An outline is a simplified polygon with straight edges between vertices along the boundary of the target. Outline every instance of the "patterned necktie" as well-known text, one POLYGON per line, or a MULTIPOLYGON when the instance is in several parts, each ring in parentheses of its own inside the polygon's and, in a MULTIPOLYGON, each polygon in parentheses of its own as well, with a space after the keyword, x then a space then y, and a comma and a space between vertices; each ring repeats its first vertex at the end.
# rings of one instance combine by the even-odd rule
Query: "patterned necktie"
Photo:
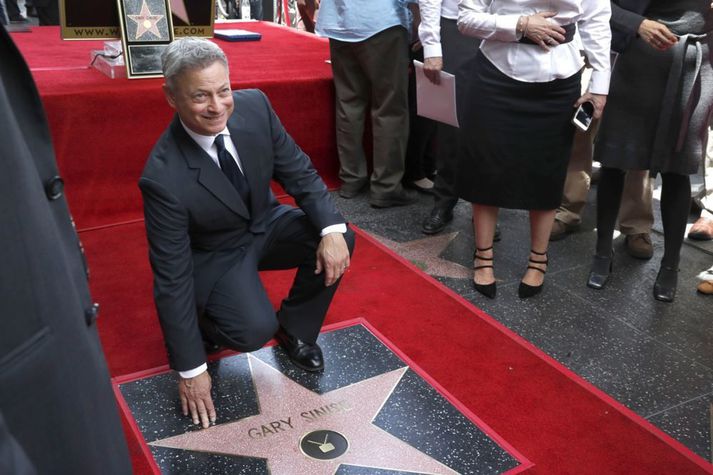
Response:
POLYGON ((224 143, 224 139, 223 135, 218 135, 215 140, 215 144, 217 148, 219 161, 220 166, 223 172, 236 189, 248 209, 250 209, 250 191, 248 183, 244 175, 240 170, 234 158, 226 148, 224 143))

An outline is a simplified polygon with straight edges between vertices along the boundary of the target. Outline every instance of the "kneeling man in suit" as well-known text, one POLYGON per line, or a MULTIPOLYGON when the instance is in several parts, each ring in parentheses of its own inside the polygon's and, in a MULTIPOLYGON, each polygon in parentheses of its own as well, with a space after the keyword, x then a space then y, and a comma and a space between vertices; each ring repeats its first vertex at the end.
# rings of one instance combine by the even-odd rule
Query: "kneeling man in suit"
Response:
POLYGON ((231 91, 227 59, 220 47, 205 39, 183 38, 172 42, 162 54, 165 99, 178 112, 151 152, 139 183, 143 198, 150 259, 154 275, 154 297, 172 369, 179 371, 179 393, 184 414, 190 414, 194 422, 206 427, 217 418, 210 394, 211 380, 206 368, 206 352, 219 345, 243 352, 259 349, 275 335, 295 365, 310 372, 323 369, 323 356, 316 340, 339 280, 349 264, 354 238, 310 161, 284 129, 265 95, 258 90, 231 91), (297 268, 294 284, 276 313, 258 276, 258 270, 297 268), (269 186, 273 178, 294 198, 299 208, 279 204, 269 186))

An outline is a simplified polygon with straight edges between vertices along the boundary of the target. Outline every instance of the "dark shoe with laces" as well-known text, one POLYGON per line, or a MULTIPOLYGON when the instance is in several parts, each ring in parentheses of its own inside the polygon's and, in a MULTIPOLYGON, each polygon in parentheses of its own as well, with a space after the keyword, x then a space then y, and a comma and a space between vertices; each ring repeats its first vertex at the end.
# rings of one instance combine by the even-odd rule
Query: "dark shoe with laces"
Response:
POLYGON ((289 334, 281 326, 275 336, 281 346, 286 352, 293 364, 298 367, 306 371, 315 372, 323 370, 324 364, 323 355, 320 347, 315 343, 313 344, 305 342, 289 334))
POLYGON ((415 191, 402 188, 393 192, 383 193, 377 193, 371 192, 368 201, 371 206, 375 208, 385 208, 410 205, 417 201, 418 197, 415 191))
POLYGON ((359 180, 359 181, 348 183, 343 183, 340 187, 338 191, 339 196, 345 199, 350 199, 354 198, 359 195, 366 190, 368 184, 368 180, 359 180))
POLYGON ((669 303, 674 301, 676 293, 678 274, 679 269, 673 267, 661 265, 654 286, 653 291, 654 297, 656 300, 669 303))
MULTIPOLYGON (((495 298, 497 291, 496 281, 495 280, 491 283, 487 284, 480 284, 475 281, 475 277, 474 275, 473 285, 476 291, 485 296, 491 299, 495 298)), ((483 257, 478 254, 480 252, 484 252, 494 249, 491 245, 489 248, 476 248, 476 252, 474 255, 474 261, 479 260, 488 262, 492 262, 494 258, 483 257)), ((488 264, 484 265, 473 266, 474 271, 486 268, 494 268, 493 264, 488 264)))
POLYGON ((448 210, 436 207, 434 207, 428 217, 422 222, 422 233, 429 235, 436 234, 442 231, 448 223, 450 223, 453 219, 453 214, 452 210, 448 210))
MULTIPOLYGON (((545 282, 537 286, 533 286, 521 281, 518 288, 518 296, 522 299, 533 297, 541 292, 545 282)), ((544 257, 544 260, 533 260, 531 257, 527 262, 534 264, 547 265, 548 263, 547 253, 541 253, 531 250, 530 252, 535 255, 544 257)), ((527 269, 535 270, 545 274, 547 270, 528 264, 527 269)))

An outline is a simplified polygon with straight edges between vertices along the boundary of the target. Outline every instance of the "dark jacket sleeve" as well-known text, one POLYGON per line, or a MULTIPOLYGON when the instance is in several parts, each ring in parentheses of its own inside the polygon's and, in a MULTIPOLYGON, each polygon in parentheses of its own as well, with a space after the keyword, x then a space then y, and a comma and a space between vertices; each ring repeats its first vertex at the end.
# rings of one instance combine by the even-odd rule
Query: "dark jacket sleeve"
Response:
POLYGON ((0 415, 0 473, 18 475, 33 475, 37 473, 32 463, 27 456, 25 452, 12 435, 5 423, 1 412, 0 415))
POLYGON ((317 173, 310 159, 298 146, 284 128, 265 95, 261 93, 269 113, 270 130, 273 146, 274 165, 273 178, 280 183, 288 194, 294 198, 297 204, 305 213, 315 227, 320 230, 328 226, 347 222, 337 210, 333 200, 325 184, 317 173))
POLYGON ((192 256, 188 231, 188 213, 174 196, 158 183, 146 177, 141 177, 139 184, 143 196, 145 223, 149 246, 149 256, 154 276, 154 296, 161 326, 166 343, 171 367, 179 372, 194 369, 207 361, 197 321, 197 314, 194 289, 192 256))
POLYGON ((639 27, 645 18, 643 14, 648 7, 650 2, 649 0, 615 0, 611 2, 612 10, 611 22, 612 34, 612 50, 621 53, 625 51, 631 41, 636 35, 639 27))

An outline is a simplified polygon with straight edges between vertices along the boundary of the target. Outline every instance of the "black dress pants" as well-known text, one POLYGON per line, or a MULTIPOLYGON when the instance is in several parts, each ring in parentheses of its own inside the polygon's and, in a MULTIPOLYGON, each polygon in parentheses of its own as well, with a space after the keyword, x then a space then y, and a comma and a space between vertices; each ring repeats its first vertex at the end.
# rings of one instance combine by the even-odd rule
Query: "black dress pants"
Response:
MULTIPOLYGON (((321 239, 320 234, 299 209, 287 213, 272 224, 267 232, 256 236, 245 257, 218 280, 209 297, 202 317, 201 328, 205 329, 208 324, 211 331, 203 331, 215 343, 242 352, 257 350, 270 340, 281 326, 290 334, 308 343, 315 342, 340 281, 328 287, 324 283, 324 272, 315 275, 316 251, 321 239), (293 285, 278 311, 274 310, 257 271, 292 269, 297 269, 293 285)), ((354 233, 349 229, 344 236, 351 254, 354 244, 354 233)))

